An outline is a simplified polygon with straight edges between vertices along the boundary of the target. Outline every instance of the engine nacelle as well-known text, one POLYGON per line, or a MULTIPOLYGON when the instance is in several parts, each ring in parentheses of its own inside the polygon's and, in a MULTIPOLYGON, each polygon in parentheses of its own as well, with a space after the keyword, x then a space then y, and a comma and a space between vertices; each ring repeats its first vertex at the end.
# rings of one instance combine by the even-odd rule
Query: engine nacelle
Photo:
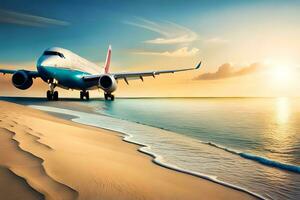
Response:
POLYGON ((100 77, 99 80, 98 84, 100 88, 104 90, 107 93, 111 93, 116 90, 117 86, 117 84, 115 78, 109 75, 104 75, 100 77))
POLYGON ((32 86, 33 82, 32 77, 30 77, 26 71, 22 70, 18 70, 20 71, 15 72, 12 77, 12 81, 14 86, 19 89, 24 90, 25 90, 32 86))

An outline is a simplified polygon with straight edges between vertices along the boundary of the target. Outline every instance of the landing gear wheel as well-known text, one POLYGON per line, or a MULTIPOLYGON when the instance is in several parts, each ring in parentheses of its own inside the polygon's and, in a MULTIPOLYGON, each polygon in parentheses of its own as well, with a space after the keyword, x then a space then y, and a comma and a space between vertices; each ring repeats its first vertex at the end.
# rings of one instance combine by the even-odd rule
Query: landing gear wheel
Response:
POLYGON ((56 101, 58 100, 58 92, 56 90, 53 94, 53 100, 56 101))
POLYGON ((107 93, 105 93, 104 96, 105 100, 108 100, 110 98, 111 101, 114 101, 114 97, 115 99, 114 95, 107 93))
POLYGON ((52 100, 52 95, 50 90, 48 90, 47 93, 47 100, 50 100, 48 101, 52 100))
POLYGON ((87 101, 89 100, 89 92, 87 91, 85 96, 87 101))
POLYGON ((47 98, 47 100, 52 101, 50 100, 54 100, 57 101, 58 99, 58 93, 59 92, 55 91, 54 90, 56 86, 55 82, 54 84, 53 81, 54 80, 48 80, 49 85, 50 89, 51 90, 48 90, 46 94, 47 98))
POLYGON ((89 100, 89 92, 87 91, 80 91, 80 99, 83 100, 84 100, 84 98, 87 100, 89 100))
POLYGON ((52 100, 57 101, 58 99, 58 93, 59 92, 55 91, 52 93, 49 89, 46 94, 47 98, 47 100, 51 101, 52 100))

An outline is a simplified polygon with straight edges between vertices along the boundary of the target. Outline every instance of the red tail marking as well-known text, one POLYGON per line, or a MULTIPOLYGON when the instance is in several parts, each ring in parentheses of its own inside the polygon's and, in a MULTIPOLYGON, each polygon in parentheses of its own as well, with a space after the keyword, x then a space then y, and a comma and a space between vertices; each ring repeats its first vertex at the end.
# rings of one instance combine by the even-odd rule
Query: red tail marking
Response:
POLYGON ((105 64, 104 68, 104 72, 107 73, 109 73, 110 62, 111 58, 111 46, 109 46, 108 50, 105 64))

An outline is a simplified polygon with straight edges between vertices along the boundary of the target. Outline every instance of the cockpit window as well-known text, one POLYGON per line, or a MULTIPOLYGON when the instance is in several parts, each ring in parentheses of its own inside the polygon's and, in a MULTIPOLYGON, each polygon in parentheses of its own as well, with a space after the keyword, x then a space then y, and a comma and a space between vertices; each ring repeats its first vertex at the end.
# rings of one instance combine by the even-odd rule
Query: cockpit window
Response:
POLYGON ((58 52, 52 51, 45 51, 43 55, 56 55, 62 57, 60 58, 65 58, 63 54, 58 52))

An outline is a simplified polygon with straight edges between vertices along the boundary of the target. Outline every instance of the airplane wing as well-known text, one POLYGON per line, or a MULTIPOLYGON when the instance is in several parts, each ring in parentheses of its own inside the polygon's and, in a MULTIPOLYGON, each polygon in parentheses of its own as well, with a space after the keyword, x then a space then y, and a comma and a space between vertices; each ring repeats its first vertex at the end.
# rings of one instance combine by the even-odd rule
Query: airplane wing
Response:
POLYGON ((7 74, 13 74, 18 70, 10 70, 4 69, 0 69, 0 73, 7 74))
MULTIPOLYGON (((36 71, 22 70, 23 71, 24 71, 30 76, 34 78, 40 77, 39 73, 36 71)), ((21 71, 19 70, 12 70, 4 69, 0 69, 0 73, 5 74, 3 75, 8 74, 13 74, 18 71, 21 71)))
MULTIPOLYGON (((171 73, 186 71, 199 69, 201 65, 201 61, 196 67, 192 68, 187 68, 171 70, 163 70, 138 72, 129 72, 113 73, 109 74, 112 75, 116 80, 119 79, 124 79, 127 84, 128 84, 127 78, 128 79, 139 79, 143 80, 143 77, 151 76, 154 77, 157 75, 171 73)), ((86 80, 86 81, 99 79, 102 75, 86 75, 88 76, 84 76, 83 79, 86 80)))

